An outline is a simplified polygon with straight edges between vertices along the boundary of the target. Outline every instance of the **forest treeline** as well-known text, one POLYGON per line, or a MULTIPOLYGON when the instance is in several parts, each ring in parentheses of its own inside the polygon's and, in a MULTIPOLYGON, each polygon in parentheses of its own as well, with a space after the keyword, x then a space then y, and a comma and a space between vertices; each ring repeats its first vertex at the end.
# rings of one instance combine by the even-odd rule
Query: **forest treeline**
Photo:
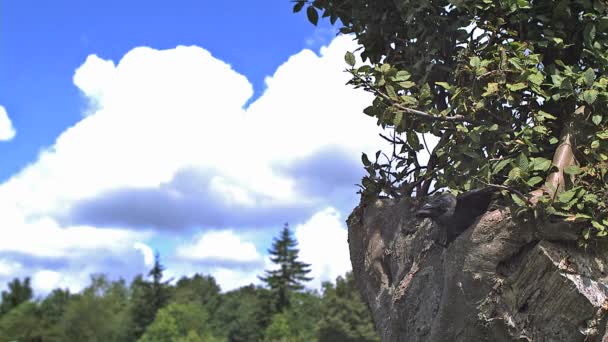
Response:
POLYGON ((39 342, 97 342, 128 341, 157 342, 279 341, 379 341, 368 308, 361 299, 350 273, 336 279, 335 283, 323 282, 321 292, 306 290, 303 284, 312 278, 306 277, 310 265, 298 261, 297 243, 286 224, 269 251, 270 257, 277 267, 260 276, 264 286, 249 285, 223 294, 213 276, 197 274, 191 277, 183 277, 174 282, 163 278, 164 268, 157 253, 154 265, 147 275, 137 275, 129 284, 123 279, 111 280, 104 274, 91 275, 90 284, 79 293, 72 293, 67 289, 55 289, 45 297, 35 299, 29 278, 11 280, 3 294, 0 306, 0 341, 39 342))

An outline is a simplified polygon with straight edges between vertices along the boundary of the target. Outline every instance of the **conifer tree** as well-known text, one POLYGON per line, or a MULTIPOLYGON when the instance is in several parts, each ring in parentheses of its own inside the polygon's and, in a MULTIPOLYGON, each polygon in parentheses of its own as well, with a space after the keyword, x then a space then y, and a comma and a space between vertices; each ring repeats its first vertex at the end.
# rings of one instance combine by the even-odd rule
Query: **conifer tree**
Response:
POLYGON ((276 308, 278 312, 282 312, 285 308, 289 306, 289 296, 290 292, 299 291, 304 288, 303 282, 310 281, 312 278, 306 276, 310 271, 310 265, 302 262, 298 260, 299 249, 297 247, 297 242, 292 236, 291 232, 286 222, 284 227, 280 234, 279 239, 275 238, 273 242, 272 248, 268 250, 271 261, 279 266, 279 269, 265 271, 266 275, 263 277, 258 277, 276 294, 276 308))

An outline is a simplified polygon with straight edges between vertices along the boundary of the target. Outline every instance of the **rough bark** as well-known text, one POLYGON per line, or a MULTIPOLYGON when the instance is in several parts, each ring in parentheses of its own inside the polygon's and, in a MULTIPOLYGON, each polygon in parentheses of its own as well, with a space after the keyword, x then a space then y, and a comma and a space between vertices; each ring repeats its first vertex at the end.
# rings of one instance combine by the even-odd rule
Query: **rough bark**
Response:
POLYGON ((417 219, 414 214, 418 204, 409 199, 398 200, 386 199, 357 206, 348 219, 350 254, 356 283, 371 309, 377 328, 384 341, 599 341, 608 341, 606 330, 606 311, 608 307, 608 255, 606 246, 593 246, 581 251, 575 242, 578 232, 576 228, 563 223, 540 223, 513 219, 508 208, 496 208, 485 213, 460 236, 445 248, 434 242, 441 227, 430 219, 417 219))

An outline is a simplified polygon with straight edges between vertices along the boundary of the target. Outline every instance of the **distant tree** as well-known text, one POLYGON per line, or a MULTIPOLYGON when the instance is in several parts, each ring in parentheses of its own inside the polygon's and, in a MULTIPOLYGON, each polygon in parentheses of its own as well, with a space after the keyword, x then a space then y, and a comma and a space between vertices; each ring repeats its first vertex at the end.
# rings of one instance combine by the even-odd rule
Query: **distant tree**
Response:
POLYGON ((8 285, 8 291, 2 291, 1 295, 2 301, 0 304, 0 316, 5 314, 22 303, 31 299, 33 295, 33 293, 30 282, 30 278, 26 277, 22 282, 17 278, 13 279, 8 285))
POLYGON ((221 303, 214 316, 213 321, 216 324, 215 331, 221 332, 215 335, 224 338, 229 341, 234 342, 262 341, 264 336, 264 332, 270 322, 273 309, 271 294, 269 290, 251 285, 249 285, 223 294, 221 303))
POLYGON ((129 313, 129 332, 130 340, 138 340, 154 320, 158 310, 167 305, 171 295, 171 288, 168 282, 162 282, 164 267, 160 262, 159 254, 156 252, 154 264, 148 275, 153 278, 151 282, 143 279, 141 275, 136 276, 131 285, 131 297, 129 313))
POLYGON ((40 314, 36 303, 30 301, 26 301, 13 308, 0 318, 0 337, 2 337, 2 341, 38 342, 43 341, 42 336, 42 330, 39 323, 40 321, 40 314))
POLYGON ((266 328, 265 333, 265 340, 270 342, 281 341, 289 341, 293 340, 288 317, 285 313, 276 313, 272 318, 270 325, 266 328))
POLYGON ((265 341, 271 341, 307 342, 316 340, 317 334, 317 324, 318 324, 321 299, 316 292, 298 292, 290 294, 290 306, 283 312, 275 314, 265 332, 265 341))
POLYGON ((40 324, 43 329, 42 337, 44 342, 62 342, 62 332, 60 323, 67 308, 70 300, 72 297, 69 290, 55 289, 39 304, 40 318, 40 324))
POLYGON ((154 321, 148 327, 145 333, 139 340, 139 342, 154 342, 177 341, 179 340, 209 342, 218 340, 212 334, 208 324, 208 314, 200 305, 192 304, 181 304, 173 303, 159 310, 154 321))
POLYGON ((323 294, 320 315, 318 338, 320 342, 365 342, 380 341, 379 337, 375 330, 372 318, 369 309, 362 299, 355 285, 352 273, 347 273, 345 278, 337 277, 335 288, 332 283, 327 282, 323 284, 323 294))
POLYGON ((297 241, 293 238, 287 223, 286 223, 278 238, 274 239, 272 246, 268 251, 270 255, 270 260, 280 267, 275 270, 265 270, 265 277, 258 277, 276 294, 276 308, 279 313, 289 306, 289 296, 290 292, 299 291, 304 288, 303 282, 310 281, 312 278, 305 276, 310 272, 309 265, 298 260, 299 249, 297 247, 297 241))
POLYGON ((110 282, 105 275, 93 275, 91 279, 91 284, 69 302, 62 319, 60 323, 63 335, 61 341, 70 342, 89 341, 93 342, 97 341, 102 342, 124 341, 126 337, 126 325, 128 292, 124 280, 110 282))
POLYGON ((150 271, 148 275, 153 278, 150 284, 150 298, 154 311, 156 312, 167 304, 170 296, 170 290, 167 282, 161 282, 163 277, 164 266, 160 264, 160 257, 158 251, 155 255, 155 261, 153 267, 150 271))
POLYGON ((178 280, 173 291, 171 301, 182 304, 187 304, 191 303, 199 305, 206 309, 209 314, 212 315, 220 304, 220 288, 212 276, 204 276, 196 273, 192 278, 183 277, 178 280))

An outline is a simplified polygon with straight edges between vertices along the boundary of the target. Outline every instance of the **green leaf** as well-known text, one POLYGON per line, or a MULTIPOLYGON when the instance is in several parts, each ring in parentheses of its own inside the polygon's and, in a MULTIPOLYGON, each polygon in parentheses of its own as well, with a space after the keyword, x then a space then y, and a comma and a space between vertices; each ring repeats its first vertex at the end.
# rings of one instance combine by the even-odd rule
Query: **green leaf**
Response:
POLYGON ((590 230, 589 228, 585 228, 583 231, 583 236, 585 240, 588 240, 590 235, 590 230))
POLYGON ((531 178, 526 183, 530 186, 534 186, 543 181, 544 180, 543 178, 538 176, 535 176, 531 178))
POLYGON ((521 178, 522 170, 518 167, 513 167, 515 168, 511 169, 508 175, 508 178, 511 180, 516 180, 520 178, 521 178))
POLYGON ((486 91, 481 95, 484 97, 491 95, 498 92, 498 83, 488 83, 486 89, 486 91))
POLYGON ((601 231, 605 230, 605 226, 599 222, 594 220, 592 220, 591 223, 593 227, 601 231))
POLYGON ((544 77, 541 72, 536 72, 538 73, 530 74, 527 79, 534 84, 539 85, 543 83, 544 77))
POLYGON ((518 83, 512 84, 507 84, 507 88, 511 91, 515 91, 527 88, 527 84, 522 82, 518 83))
POLYGON ((345 61, 349 66, 354 67, 356 60, 354 54, 351 52, 346 52, 345 57, 344 56, 345 61))
POLYGON ((533 166, 533 170, 536 171, 546 171, 550 168, 552 163, 551 160, 546 159, 541 157, 538 157, 534 159, 533 166))
POLYGON ((510 194, 512 199, 515 204, 521 207, 525 207, 526 205, 526 203, 517 195, 512 193, 510 194))
POLYGON ((299 1, 301 2, 297 2, 293 7, 293 13, 297 13, 298 12, 302 9, 306 2, 304 1, 299 1))
POLYGON ((576 190, 572 189, 565 192, 561 193, 558 197, 559 202, 563 203, 567 203, 571 201, 576 194, 576 190))
POLYGON ((522 71, 525 69, 520 65, 521 61, 517 58, 512 58, 507 61, 512 65, 518 70, 522 71))
POLYGON ((582 173, 583 172, 581 168, 576 165, 569 165, 571 166, 567 166, 564 170, 565 173, 569 175, 578 175, 582 173))
POLYGON ((545 119, 556 120, 557 118, 551 114, 548 113, 541 110, 538 113, 539 116, 545 119))
POLYGON ((312 24, 316 26, 318 22, 319 16, 317 11, 313 6, 309 6, 307 9, 307 15, 308 19, 312 24))
POLYGON ((394 126, 397 127, 400 125, 403 117, 403 112, 397 112, 393 121, 394 126))
POLYGON ((596 149, 600 146, 600 142, 598 140, 594 140, 594 142, 593 140, 590 146, 592 149, 596 149))
POLYGON ((555 87, 560 87, 564 79, 563 77, 558 74, 555 74, 551 75, 552 82, 555 87))
POLYGON ((372 106, 368 106, 362 111, 367 115, 372 116, 372 117, 376 115, 377 111, 376 112, 376 107, 372 106))
POLYGON ((596 132, 596 136, 601 139, 604 140, 608 139, 608 131, 602 131, 597 133, 596 132))
POLYGON ((365 166, 370 166, 371 164, 371 163, 368 158, 368 156, 364 153, 362 153, 362 157, 361 158, 362 162, 364 165, 365 166))
POLYGON ((594 89, 590 89, 592 90, 588 90, 584 91, 582 96, 584 101, 588 103, 589 104, 593 104, 597 98, 598 94, 598 91, 594 89))
POLYGON ((475 56, 476 57, 471 57, 469 63, 472 67, 477 68, 480 66, 481 62, 480 58, 475 56))
POLYGON ((596 114, 592 116, 592 121, 595 125, 599 125, 601 123, 602 119, 602 115, 598 114, 596 114))
POLYGON ((417 101, 415 97, 405 95, 404 96, 400 96, 400 99, 403 104, 407 106, 408 105, 417 105, 418 102, 417 101))
POLYGON ((449 91, 453 90, 452 89, 452 87, 449 83, 445 82, 435 82, 436 85, 440 86, 445 89, 449 91))
POLYGON ((410 79, 411 75, 408 71, 402 70, 401 70, 397 72, 394 78, 394 81, 397 82, 401 82, 406 81, 410 79))
POLYGON ((393 86, 389 85, 388 84, 385 88, 388 96, 393 100, 395 100, 399 97, 398 96, 393 86))
POLYGON ((593 69, 589 67, 583 74, 584 79, 585 83, 588 87, 590 87, 592 86, 595 79, 595 73, 593 69))
POLYGON ((498 173, 506 167, 512 160, 511 158, 506 158, 508 159, 504 159, 498 162, 494 168, 494 174, 496 174, 498 173))
POLYGON ((523 170, 527 170, 528 168, 529 163, 528 159, 524 153, 520 153, 518 156, 517 161, 518 166, 523 170))
POLYGON ((404 82, 400 82, 398 83, 402 88, 407 89, 411 88, 417 84, 411 81, 406 81, 404 82))

